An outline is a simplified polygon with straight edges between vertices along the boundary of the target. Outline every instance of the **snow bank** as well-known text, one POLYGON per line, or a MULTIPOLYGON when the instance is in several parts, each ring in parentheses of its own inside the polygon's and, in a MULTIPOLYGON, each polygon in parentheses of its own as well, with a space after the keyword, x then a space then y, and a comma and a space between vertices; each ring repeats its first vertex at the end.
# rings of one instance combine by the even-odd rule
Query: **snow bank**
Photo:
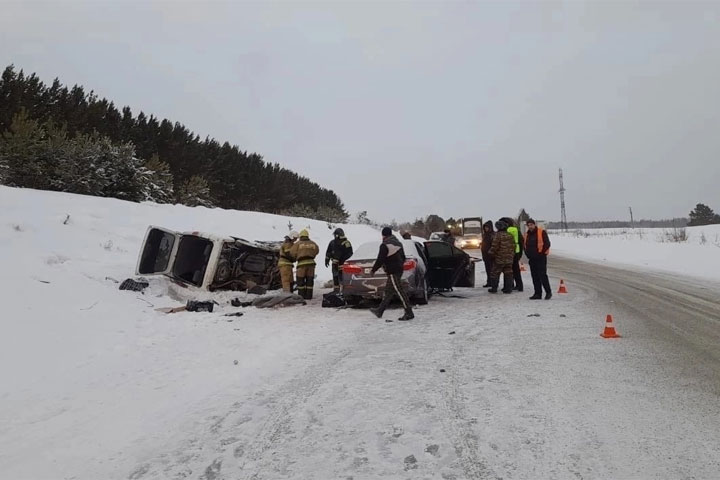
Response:
POLYGON ((711 279, 720 279, 720 225, 710 225, 675 229, 669 228, 618 229, 585 229, 573 231, 567 233, 551 232, 551 239, 554 253, 590 261, 605 262, 635 266, 711 279), (684 233, 688 239, 679 242, 684 233))
MULTIPOLYGON (((133 275, 140 247, 146 230, 150 224, 180 231, 199 231, 224 236, 234 236, 251 240, 282 240, 290 228, 297 231, 307 228, 311 237, 321 248, 319 260, 323 259, 326 246, 331 239, 334 228, 342 226, 353 245, 380 240, 380 232, 364 225, 343 225, 302 218, 295 218, 262 213, 147 203, 135 203, 112 199, 26 189, 17 189, 0 186, 0 243, 4 262, 22 262, 25 267, 20 269, 53 276, 57 266, 66 264, 67 271, 84 272, 101 279, 107 276, 118 278, 133 275)), ((320 261, 317 270, 318 280, 332 279, 331 272, 320 261)))

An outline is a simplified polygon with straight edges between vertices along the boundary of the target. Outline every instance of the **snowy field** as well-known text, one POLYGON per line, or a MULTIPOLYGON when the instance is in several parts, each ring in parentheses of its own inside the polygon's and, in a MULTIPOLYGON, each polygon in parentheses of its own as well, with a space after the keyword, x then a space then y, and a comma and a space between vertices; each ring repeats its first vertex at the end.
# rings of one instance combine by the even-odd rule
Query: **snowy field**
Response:
POLYGON ((550 231, 553 253, 563 256, 604 263, 634 266, 650 269, 716 280, 720 279, 720 225, 711 225, 685 228, 591 229, 574 230, 566 233, 550 231))
MULTIPOLYGON (((309 306, 272 310, 244 309, 244 317, 224 317, 234 293, 212 295, 222 306, 214 313, 159 314, 154 308, 181 304, 193 294, 156 277, 144 294, 119 291, 116 281, 132 276, 143 235, 148 224, 261 239, 280 239, 291 221, 295 229, 310 226, 312 236, 323 248, 332 234, 325 223, 253 213, 131 203, 114 200, 0 187, 0 292, 3 308, 0 325, 0 479, 316 479, 613 478, 715 478, 720 466, 716 441, 719 413, 716 398, 687 370, 677 382, 675 357, 658 355, 674 349, 649 342, 642 323, 618 318, 622 342, 599 338, 609 306, 590 289, 570 284, 571 294, 531 303, 525 294, 491 295, 481 288, 455 290, 459 298, 433 298, 428 306, 418 307, 414 321, 386 323, 363 310, 320 309, 320 291, 309 306)), ((365 226, 344 226, 354 244, 377 239, 379 233, 365 226)), ((575 239, 552 236, 561 251, 575 239)), ((320 279, 330 278, 328 270, 320 268, 320 279)))
MULTIPOLYGON (((255 311, 242 320, 241 332, 227 318, 204 314, 164 316, 153 308, 182 305, 187 298, 207 298, 210 293, 192 293, 158 277, 151 277, 151 288, 143 294, 120 291, 115 281, 133 276, 139 250, 148 224, 184 231, 199 231, 262 240, 281 240, 292 221, 294 230, 309 228, 311 237, 321 246, 321 259, 333 233, 325 222, 255 213, 164 205, 130 203, 113 199, 0 187, 0 263, 4 272, 0 285, 3 306, 0 342, 0 478, 61 478, 84 469, 89 458, 106 465, 135 459, 183 416, 188 405, 196 405, 235 384, 250 385, 267 381, 256 374, 259 365, 266 371, 282 371, 288 360, 287 351, 304 351, 322 333, 333 316, 316 307, 305 317, 277 323, 275 312, 255 311), (13 452, 12 459, 25 459, 10 469, 8 457, 13 452), (29 474, 27 462, 38 467, 29 474)), ((342 225, 355 245, 380 238, 379 232, 366 226, 342 225)), ((124 478, 128 475, 101 468, 85 478, 124 478)), ((318 283, 331 278, 331 271, 318 264, 318 283)), ((225 303, 238 295, 227 291, 212 297, 225 303)))

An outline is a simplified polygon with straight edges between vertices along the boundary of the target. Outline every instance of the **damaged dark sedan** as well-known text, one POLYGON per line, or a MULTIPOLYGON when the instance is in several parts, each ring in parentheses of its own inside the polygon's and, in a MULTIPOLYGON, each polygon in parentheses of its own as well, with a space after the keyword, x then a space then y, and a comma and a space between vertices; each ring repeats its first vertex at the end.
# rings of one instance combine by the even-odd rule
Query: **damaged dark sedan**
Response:
MULTIPOLYGON (((402 281, 411 299, 419 304, 426 304, 431 293, 451 290, 455 287, 475 287, 475 264, 479 259, 472 257, 462 250, 443 241, 427 241, 423 243, 410 240, 401 240, 406 259, 403 269, 402 281)), ((377 299, 382 297, 387 277, 381 270, 373 274, 371 270, 380 245, 379 241, 362 244, 355 253, 343 266, 343 295, 348 303, 356 303, 363 299, 377 299)))

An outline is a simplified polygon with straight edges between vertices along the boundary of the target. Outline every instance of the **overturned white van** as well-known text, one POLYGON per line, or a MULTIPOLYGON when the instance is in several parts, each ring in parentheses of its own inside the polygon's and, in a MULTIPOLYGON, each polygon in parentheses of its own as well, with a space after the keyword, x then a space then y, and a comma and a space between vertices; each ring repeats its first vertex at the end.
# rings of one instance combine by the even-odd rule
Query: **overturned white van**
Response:
POLYGON ((209 290, 245 290, 257 284, 269 290, 281 288, 278 266, 280 242, 266 242, 250 241, 235 237, 223 237, 197 232, 182 233, 150 225, 141 248, 136 270, 137 275, 165 275, 179 283, 209 290))

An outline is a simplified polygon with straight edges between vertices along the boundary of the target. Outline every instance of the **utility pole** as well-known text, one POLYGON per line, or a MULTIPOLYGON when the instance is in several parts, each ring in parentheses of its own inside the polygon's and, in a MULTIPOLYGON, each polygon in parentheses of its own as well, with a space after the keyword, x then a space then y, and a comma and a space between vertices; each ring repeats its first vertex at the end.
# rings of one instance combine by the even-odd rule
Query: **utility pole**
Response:
POLYGON ((559 170, 559 181, 560 189, 559 189, 561 204, 561 227, 563 231, 567 231, 568 227, 566 214, 565 197, 564 195, 566 190, 565 191, 563 180, 563 172, 561 167, 559 170))
POLYGON ((631 222, 631 228, 635 229, 634 228, 634 221, 632 207, 629 207, 630 216, 631 222))

